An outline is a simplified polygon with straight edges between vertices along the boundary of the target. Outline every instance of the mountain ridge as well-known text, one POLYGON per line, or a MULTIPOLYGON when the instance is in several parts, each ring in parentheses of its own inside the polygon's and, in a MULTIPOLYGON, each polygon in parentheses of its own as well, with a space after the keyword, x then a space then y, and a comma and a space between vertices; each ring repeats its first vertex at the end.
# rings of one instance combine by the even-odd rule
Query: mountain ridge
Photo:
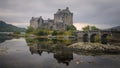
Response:
POLYGON ((10 24, 8 24, 5 22, 1 20, 0 21, 0 32, 25 32, 27 30, 25 28, 21 28, 10 24))
POLYGON ((113 27, 106 29, 108 30, 119 31, 120 31, 120 25, 118 26, 113 27))

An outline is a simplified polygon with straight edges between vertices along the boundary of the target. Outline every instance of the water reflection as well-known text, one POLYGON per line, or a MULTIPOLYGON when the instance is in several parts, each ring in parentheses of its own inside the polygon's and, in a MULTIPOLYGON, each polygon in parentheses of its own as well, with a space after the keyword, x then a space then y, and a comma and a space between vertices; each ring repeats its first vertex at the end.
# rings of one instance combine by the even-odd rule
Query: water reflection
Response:
POLYGON ((73 60, 73 51, 71 49, 67 48, 67 46, 75 42, 76 41, 70 40, 56 39, 47 39, 43 38, 35 39, 30 38, 32 39, 28 38, 30 39, 27 38, 26 40, 28 44, 30 52, 32 53, 30 54, 39 54, 41 56, 43 52, 52 53, 53 53, 53 58, 57 60, 58 63, 62 63, 68 65, 69 65, 70 61, 73 60))
POLYGON ((0 34, 0 43, 5 42, 7 40, 11 40, 13 38, 11 36, 3 35, 5 34, 0 34))
MULTIPOLYGON (((85 51, 84 53, 84 51, 80 51, 74 50, 70 48, 68 48, 68 46, 74 43, 76 43, 81 40, 69 39, 55 39, 41 38, 26 38, 26 41, 29 47, 29 49, 32 55, 35 54, 39 54, 41 57, 43 52, 47 52, 48 54, 51 53, 53 54, 53 58, 57 60, 58 63, 62 63, 67 65, 68 67, 69 63, 73 60, 73 53, 79 55, 99 55, 99 52, 98 54, 94 53, 89 53, 85 51)), ((88 41, 86 40, 84 40, 85 44, 88 44, 86 42, 88 41)), ((87 37, 87 36, 88 35, 84 36, 87 37)))
MULTIPOLYGON (((76 52, 66 47, 69 45, 77 41, 68 40, 60 39, 42 39, 26 38, 26 42, 24 38, 19 38, 21 39, 15 39, 9 40, 3 43, 2 46, 5 47, 9 48, 6 54, 0 54, 0 68, 81 68, 79 67, 86 68, 93 68, 93 64, 95 68, 100 68, 104 67, 102 66, 103 64, 105 68, 114 68, 114 67, 118 68, 120 67, 119 63, 119 59, 115 59, 115 57, 111 58, 110 58, 108 54, 107 57, 97 56, 85 55, 85 53, 83 54, 79 51, 76 50, 76 52), (27 40, 27 45, 26 43, 27 40)), ((119 58, 120 56, 118 56, 116 55, 117 58, 119 58)))
POLYGON ((54 58, 59 62, 57 63, 62 63, 67 65, 68 66, 70 61, 73 60, 73 53, 68 51, 60 51, 62 52, 58 52, 54 54, 54 58))

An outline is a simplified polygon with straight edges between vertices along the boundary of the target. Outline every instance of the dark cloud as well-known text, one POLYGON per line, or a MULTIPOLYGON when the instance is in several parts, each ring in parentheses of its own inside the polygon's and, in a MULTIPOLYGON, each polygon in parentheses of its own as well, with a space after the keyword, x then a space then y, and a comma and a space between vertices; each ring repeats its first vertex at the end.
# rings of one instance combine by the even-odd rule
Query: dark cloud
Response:
POLYGON ((119 20, 120 16, 120 0, 0 0, 0 19, 3 20, 4 20, 10 23, 21 23, 21 22, 25 23, 29 23, 30 18, 33 16, 37 17, 42 16, 43 16, 43 18, 47 19, 48 17, 53 18, 53 14, 57 11, 58 8, 64 8, 68 6, 69 8, 70 6, 70 10, 74 13, 74 22, 82 22, 92 24, 99 24, 97 25, 101 24, 104 25, 115 26, 120 25, 120 18, 119 20))

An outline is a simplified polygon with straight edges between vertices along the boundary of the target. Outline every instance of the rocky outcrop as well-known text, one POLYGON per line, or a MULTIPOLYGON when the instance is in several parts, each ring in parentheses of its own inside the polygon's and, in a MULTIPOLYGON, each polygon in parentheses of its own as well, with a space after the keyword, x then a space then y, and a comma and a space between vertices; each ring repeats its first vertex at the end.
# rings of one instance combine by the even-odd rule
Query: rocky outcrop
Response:
POLYGON ((71 49, 72 47, 74 51, 81 51, 95 53, 114 53, 112 54, 120 53, 120 46, 109 45, 105 45, 98 43, 84 43, 78 42, 80 43, 76 43, 69 46, 71 49))

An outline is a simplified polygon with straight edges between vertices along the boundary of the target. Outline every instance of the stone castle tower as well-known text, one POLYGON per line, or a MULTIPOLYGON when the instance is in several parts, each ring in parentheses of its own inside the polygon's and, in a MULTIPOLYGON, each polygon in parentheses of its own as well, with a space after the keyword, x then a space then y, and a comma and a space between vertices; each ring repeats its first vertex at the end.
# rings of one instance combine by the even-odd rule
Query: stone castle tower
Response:
POLYGON ((62 9, 58 9, 57 13, 54 14, 54 22, 57 23, 61 23, 62 22, 66 24, 67 25, 73 25, 73 13, 70 12, 68 7, 65 8, 67 9, 60 10, 62 9))
POLYGON ((53 19, 44 20, 41 16, 37 18, 32 17, 32 19, 30 21, 30 26, 34 28, 35 29, 45 29, 58 30, 66 30, 66 25, 73 25, 73 12, 72 14, 67 6, 66 9, 58 9, 58 10, 54 15, 54 19, 52 20, 53 19))

